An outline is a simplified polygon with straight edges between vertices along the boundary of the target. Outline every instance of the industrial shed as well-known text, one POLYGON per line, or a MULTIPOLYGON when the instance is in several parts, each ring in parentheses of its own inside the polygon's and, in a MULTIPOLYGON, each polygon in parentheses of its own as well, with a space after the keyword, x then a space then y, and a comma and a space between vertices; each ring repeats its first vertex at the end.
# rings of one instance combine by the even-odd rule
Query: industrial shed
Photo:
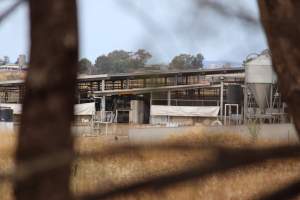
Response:
MULTIPOLYGON (((95 121, 103 123, 123 123, 142 124, 165 125, 171 124, 182 125, 191 125, 202 121, 206 119, 219 120, 225 123, 241 123, 250 119, 249 111, 251 107, 259 107, 259 103, 254 105, 252 101, 256 101, 255 95, 251 95, 248 91, 250 86, 245 79, 247 70, 253 61, 260 58, 259 57, 249 59, 242 68, 229 68, 207 69, 176 71, 155 71, 142 73, 108 74, 79 76, 77 80, 77 104, 75 108, 76 121, 81 123, 95 121)), ((0 101, 2 105, 11 105, 12 108, 21 105, 24 94, 24 82, 21 80, 0 82, 0 101)), ((16 111, 15 114, 17 119, 20 113, 16 111)), ((277 83, 272 83, 274 89, 277 83)))

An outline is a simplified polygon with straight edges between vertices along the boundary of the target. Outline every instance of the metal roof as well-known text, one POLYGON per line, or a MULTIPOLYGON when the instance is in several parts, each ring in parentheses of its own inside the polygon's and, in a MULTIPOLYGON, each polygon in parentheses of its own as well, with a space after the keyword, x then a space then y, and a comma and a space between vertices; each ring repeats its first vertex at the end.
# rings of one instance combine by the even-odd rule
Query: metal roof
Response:
POLYGON ((174 71, 172 70, 166 71, 151 71, 147 72, 127 73, 109 74, 105 74, 86 76, 79 76, 79 82, 91 81, 95 81, 104 79, 119 80, 130 79, 141 78, 162 77, 170 76, 183 75, 191 75, 195 74, 195 75, 199 74, 204 75, 212 74, 229 73, 240 73, 245 71, 244 67, 241 67, 237 68, 226 68, 206 69, 200 69, 194 70, 196 69, 188 70, 178 70, 174 71))
MULTIPOLYGON (((238 73, 242 73, 246 70, 243 66, 238 68, 224 68, 208 69, 188 70, 166 71, 159 71, 155 72, 155 71, 146 72, 128 73, 110 74, 88 75, 79 75, 77 81, 80 82, 98 81, 103 80, 121 80, 132 79, 141 78, 162 77, 167 77, 179 75, 210 75, 238 73)), ((19 85, 24 83, 24 80, 12 80, 8 81, 0 81, 0 85, 5 86, 15 85, 19 85)))

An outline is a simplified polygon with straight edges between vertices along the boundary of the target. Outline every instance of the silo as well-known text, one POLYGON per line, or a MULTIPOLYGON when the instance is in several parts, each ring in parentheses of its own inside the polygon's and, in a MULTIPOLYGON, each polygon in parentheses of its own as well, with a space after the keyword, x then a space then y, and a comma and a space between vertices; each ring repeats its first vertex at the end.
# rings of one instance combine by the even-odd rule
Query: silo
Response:
POLYGON ((264 53, 262 54, 257 56, 257 57, 249 59, 245 62, 245 81, 252 94, 254 95, 255 100, 261 111, 264 111, 270 98, 270 95, 271 85, 275 83, 276 81, 276 76, 273 70, 272 66, 271 57, 269 53, 264 53))

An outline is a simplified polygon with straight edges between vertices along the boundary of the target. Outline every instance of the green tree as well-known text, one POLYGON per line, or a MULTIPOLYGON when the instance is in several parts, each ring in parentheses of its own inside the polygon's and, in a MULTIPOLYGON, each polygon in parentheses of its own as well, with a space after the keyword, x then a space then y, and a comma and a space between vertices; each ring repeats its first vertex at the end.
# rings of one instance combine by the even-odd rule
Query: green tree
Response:
POLYGON ((134 53, 135 59, 139 61, 140 63, 144 65, 146 64, 148 60, 152 58, 152 55, 150 53, 143 49, 138 49, 140 50, 136 50, 138 51, 134 53))
POLYGON ((133 52, 129 52, 122 50, 116 50, 112 52, 108 53, 110 54, 100 56, 96 59, 95 64, 96 73, 98 74, 105 73, 123 73, 136 71, 137 69, 141 69, 146 66, 145 65, 148 60, 152 57, 150 53, 145 50, 141 49, 137 50, 139 51, 133 52))
POLYGON ((198 69, 203 67, 203 62, 204 58, 202 54, 198 53, 200 54, 195 55, 197 56, 186 54, 181 54, 177 56, 174 57, 169 65, 169 68, 172 69, 182 70, 185 69, 198 69))
POLYGON ((203 68, 203 64, 204 56, 200 53, 198 53, 195 57, 194 55, 194 59, 192 63, 193 67, 198 68, 203 68))
POLYGON ((92 70, 93 65, 92 64, 87 58, 82 58, 81 60, 80 58, 79 65, 79 73, 82 74, 90 74, 92 70))

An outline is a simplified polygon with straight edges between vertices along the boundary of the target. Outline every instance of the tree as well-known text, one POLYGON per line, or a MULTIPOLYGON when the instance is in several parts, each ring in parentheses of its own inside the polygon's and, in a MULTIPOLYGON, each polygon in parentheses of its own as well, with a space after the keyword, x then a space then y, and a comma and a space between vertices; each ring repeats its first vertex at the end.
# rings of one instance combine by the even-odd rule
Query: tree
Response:
POLYGON ((192 61, 192 65, 196 68, 203 68, 203 64, 204 56, 202 54, 198 53, 194 58, 193 63, 192 61))
POLYGON ((96 73, 119 73, 132 72, 138 69, 142 69, 145 65, 148 60, 152 57, 150 53, 145 50, 141 49, 136 52, 129 52, 122 50, 116 50, 112 52, 111 52, 107 55, 103 55, 98 57, 95 62, 96 73))
POLYGON ((139 63, 142 63, 140 64, 145 65, 148 60, 152 58, 152 55, 150 53, 143 49, 138 49, 140 50, 136 50, 138 51, 134 53, 135 59, 139 61, 139 63))
POLYGON ((169 65, 169 68, 172 69, 180 70, 187 69, 198 69, 203 67, 203 62, 204 58, 202 54, 198 54, 195 56, 187 54, 181 54, 179 55, 174 57, 169 65))
POLYGON ((299 103, 300 95, 300 83, 299 79, 300 75, 300 37, 299 39, 300 31, 300 27, 299 23, 300 17, 299 13, 300 1, 290 0, 281 1, 277 0, 270 1, 266 0, 259 0, 261 20, 267 36, 268 42, 271 52, 273 65, 278 75, 279 83, 283 98, 291 109, 289 109, 293 117, 298 134, 300 137, 300 107, 299 103))
POLYGON ((79 62, 79 73, 82 74, 91 74, 91 73, 93 66, 91 62, 86 58, 82 58, 79 62))
POLYGON ((75 89, 77 73, 78 57, 78 47, 77 10, 75 0, 62 1, 44 0, 29 0, 31 32, 30 33, 31 42, 30 65, 25 85, 26 88, 21 119, 21 125, 18 140, 16 155, 16 162, 19 172, 27 164, 36 163, 29 169, 33 171, 23 174, 22 179, 17 179, 15 185, 15 195, 17 200, 39 200, 43 199, 54 200, 67 200, 72 198, 69 186, 70 182, 71 164, 73 152, 73 140, 70 129, 73 116, 73 111, 75 100, 75 89), (41 165, 45 168, 40 169, 41 165))

